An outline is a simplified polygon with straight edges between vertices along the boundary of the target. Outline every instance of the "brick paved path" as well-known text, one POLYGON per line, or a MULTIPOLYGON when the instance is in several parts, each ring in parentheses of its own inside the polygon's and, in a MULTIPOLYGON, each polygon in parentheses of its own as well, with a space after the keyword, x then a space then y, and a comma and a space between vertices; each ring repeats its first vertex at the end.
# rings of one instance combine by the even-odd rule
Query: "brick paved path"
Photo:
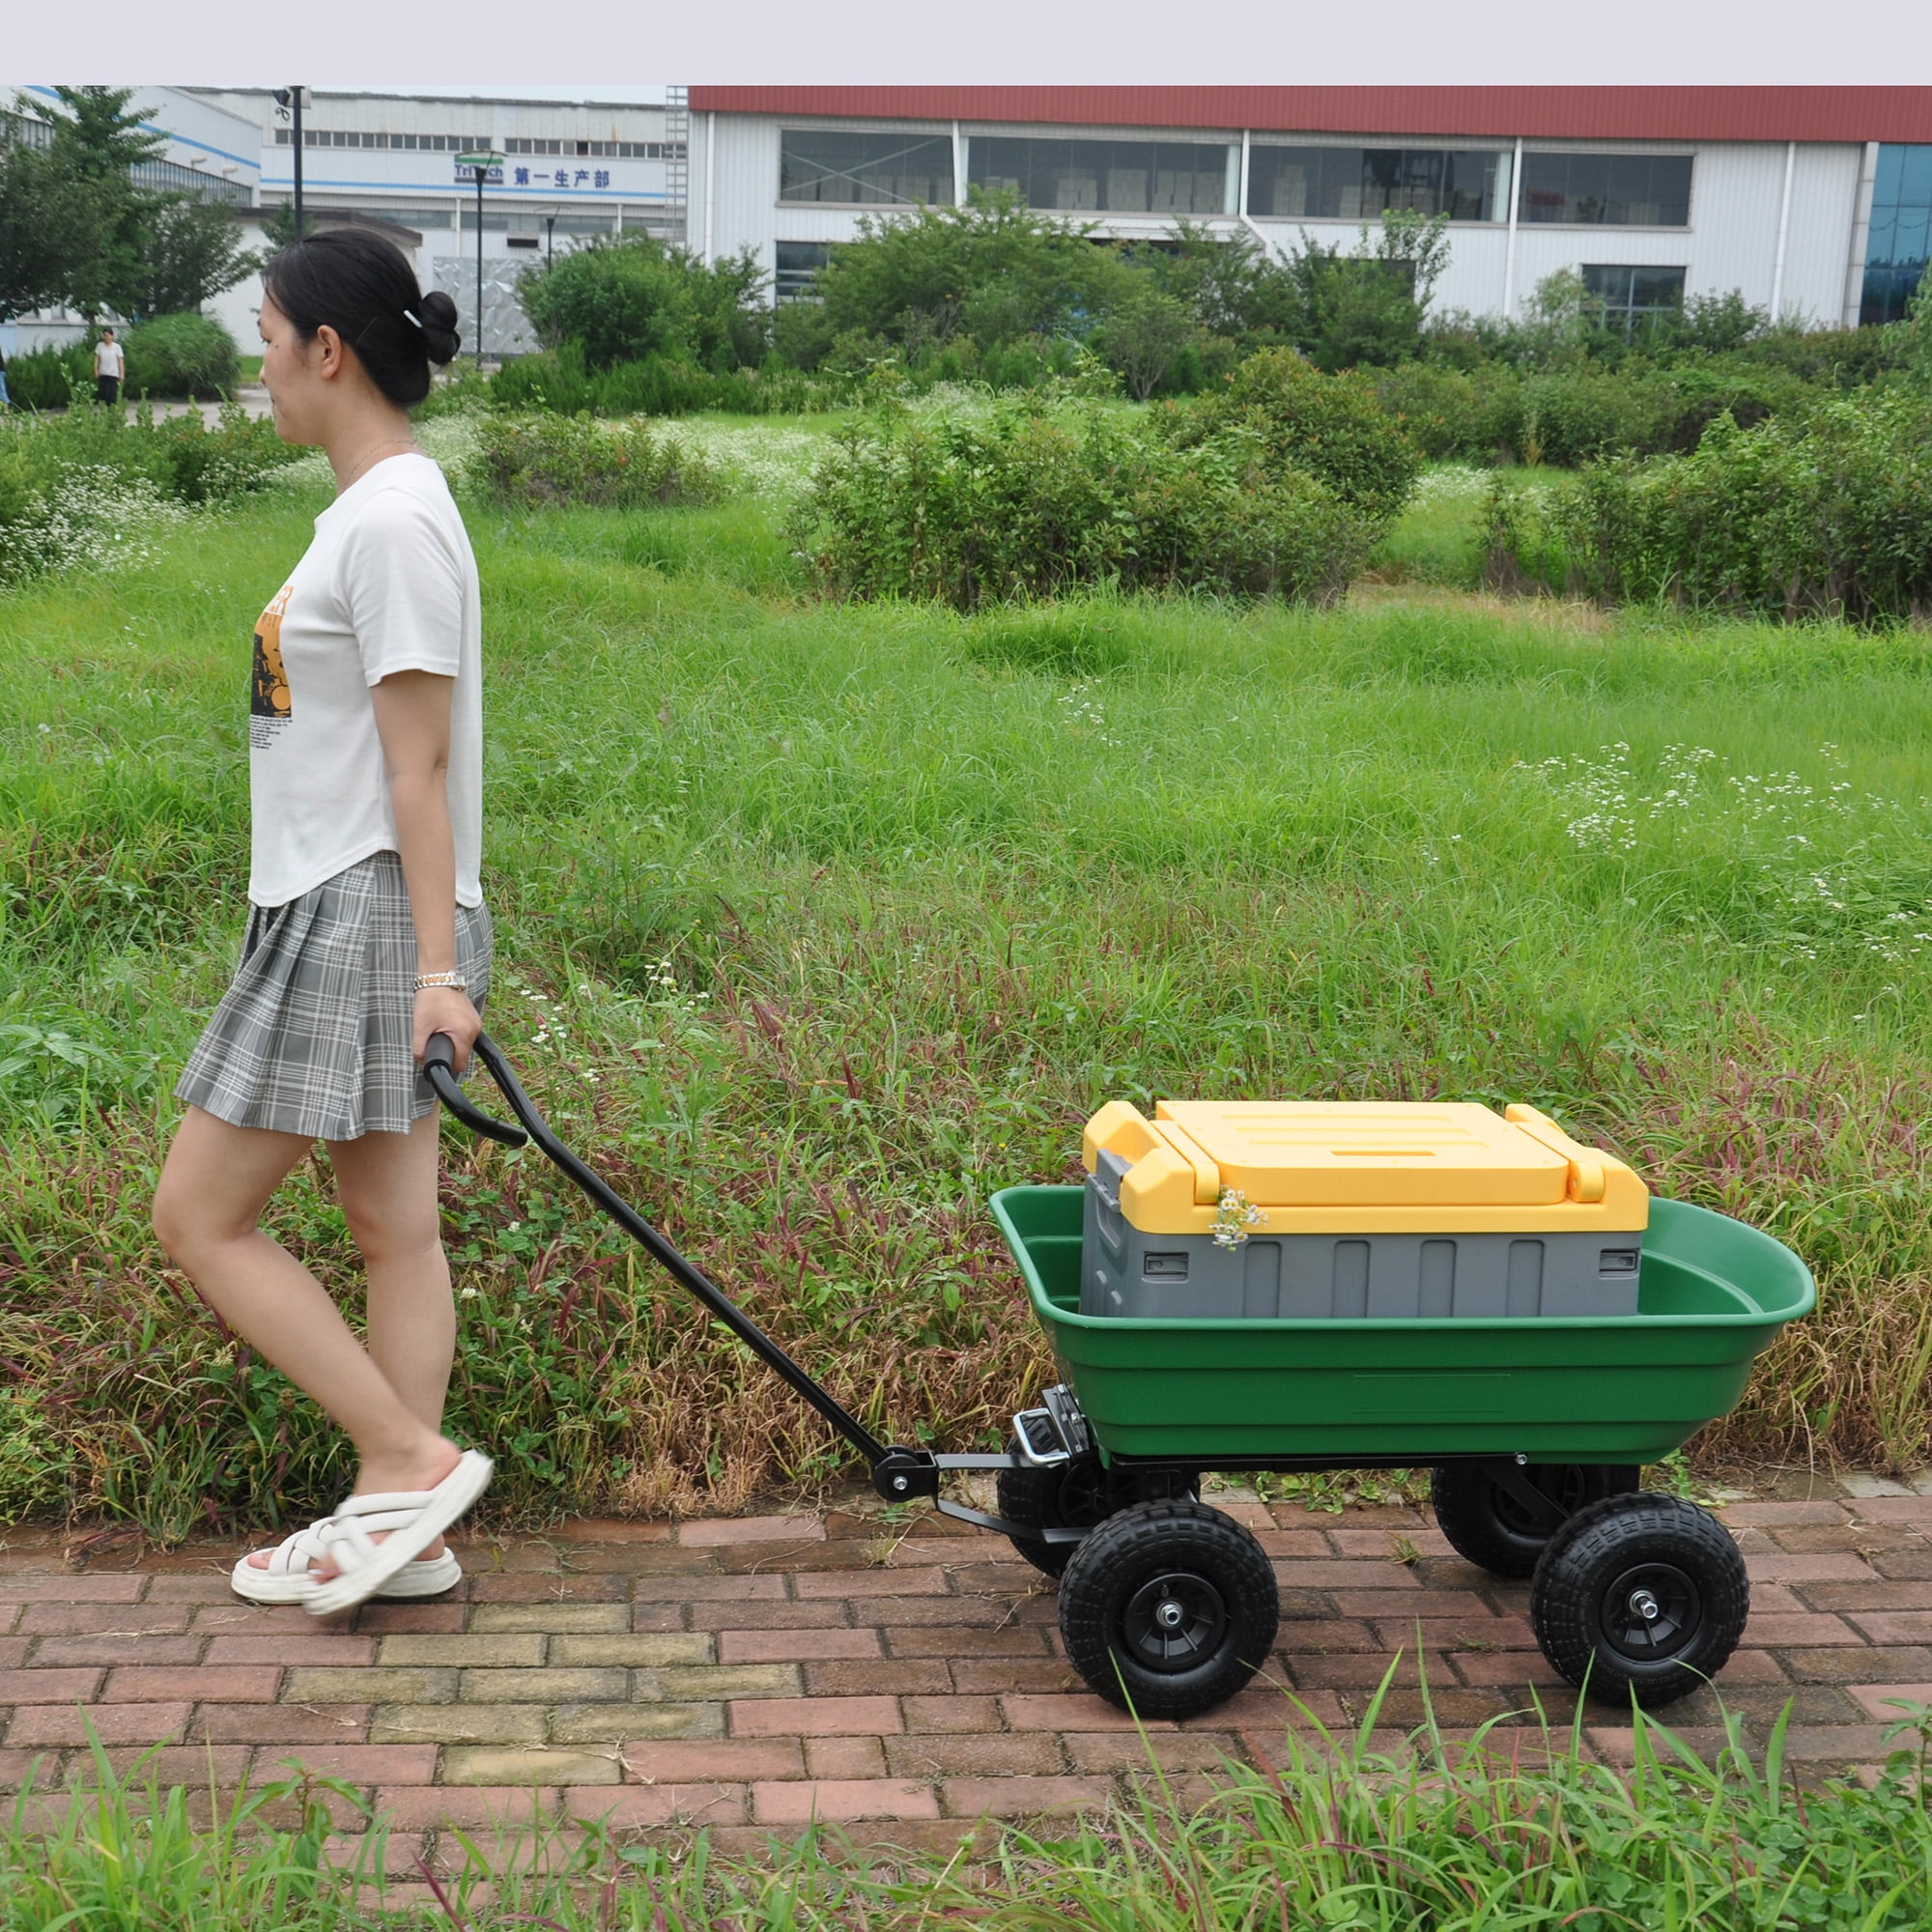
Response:
MULTIPOLYGON (((76 1571, 51 1533, 14 1530, 0 1542, 0 1790, 82 1768, 83 1715, 123 1761, 160 1744, 159 1776, 189 1784, 282 1776, 293 1760, 347 1780, 392 1813, 399 1874, 438 1829, 610 1817, 636 1829, 708 1823, 731 1845, 821 1819, 892 1843, 956 1841, 970 1820, 1098 1804, 1148 1761, 1128 1721, 1078 1686, 1059 1651, 1052 1592, 1000 1539, 929 1518, 896 1532, 875 1518, 836 1513, 656 1524, 584 1521, 548 1539, 468 1546, 469 1581, 455 1600, 376 1607, 320 1625, 298 1609, 251 1609, 224 1586, 232 1550, 200 1546, 116 1569, 110 1557, 76 1571)), ((1732 1505, 1723 1514, 1748 1555, 1755 1604, 1745 1646, 1722 1676, 1722 1697, 1759 1742, 1787 1699, 1795 1706, 1788 1754, 1812 1771, 1875 1762, 1889 1695, 1932 1699, 1932 1496, 1904 1494, 1732 1505)), ((1323 1724, 1354 1719, 1396 1651, 1423 1633, 1436 1715, 1463 1730, 1539 1693, 1555 1722, 1567 1723, 1575 1703, 1535 1652, 1525 1619, 1526 1586, 1495 1581, 1453 1556, 1426 1519, 1404 1509, 1356 1509, 1339 1517, 1213 1497, 1260 1532, 1281 1576, 1284 1617, 1273 1675, 1323 1724)), ((1278 1754, 1293 1711, 1278 1690, 1256 1688, 1206 1719, 1149 1727, 1159 1762, 1185 1786, 1225 1759, 1278 1754)), ((1708 1745, 1717 1706, 1707 1691, 1669 1714, 1679 1733, 1708 1745)), ((1591 1747, 1614 1759, 1628 1734, 1612 1718, 1588 1731, 1591 1747)), ((1406 1687, 1386 1710, 1393 1727, 1415 1721, 1420 1699, 1406 1687)))

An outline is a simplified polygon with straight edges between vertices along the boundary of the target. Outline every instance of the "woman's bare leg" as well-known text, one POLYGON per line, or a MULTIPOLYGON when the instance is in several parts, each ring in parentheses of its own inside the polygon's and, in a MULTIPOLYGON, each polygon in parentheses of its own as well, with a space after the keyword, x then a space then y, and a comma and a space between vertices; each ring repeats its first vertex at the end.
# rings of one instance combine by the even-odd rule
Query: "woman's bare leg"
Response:
MULTIPOLYGON (((373 1132, 354 1141, 328 1143, 339 1200, 366 1269, 366 1351, 412 1413, 440 1436, 443 1406, 454 1358, 456 1322, 450 1276, 440 1237, 439 1109, 432 1109, 407 1134, 373 1132)), ((441 1554, 445 1546, 440 1537, 423 1553, 424 1561, 441 1554)))
POLYGON ((433 1487, 454 1466, 460 1452, 410 1405, 355 1336, 322 1284, 257 1224, 270 1197, 312 1144, 301 1136, 233 1126, 190 1106, 170 1149, 153 1204, 154 1228, 164 1248, 227 1324, 314 1399, 350 1436, 359 1460, 358 1492, 420 1491, 433 1487))
POLYGON ((413 1415, 439 1435, 454 1355, 456 1323, 449 1270, 440 1240, 439 1110, 432 1110, 407 1134, 375 1132, 354 1141, 327 1144, 340 1202, 367 1272, 367 1353, 413 1415))

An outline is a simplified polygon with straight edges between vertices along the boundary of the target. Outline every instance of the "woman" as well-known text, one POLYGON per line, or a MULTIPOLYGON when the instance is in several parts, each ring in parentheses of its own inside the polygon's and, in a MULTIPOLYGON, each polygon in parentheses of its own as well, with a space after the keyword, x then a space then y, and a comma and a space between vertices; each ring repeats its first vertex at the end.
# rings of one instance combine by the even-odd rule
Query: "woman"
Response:
POLYGON ((440 291, 424 297, 405 258, 385 240, 347 227, 297 242, 264 274, 263 376, 284 441, 322 446, 335 474, 337 498, 316 521, 316 539, 257 624, 251 699, 251 907, 240 967, 175 1091, 188 1105, 161 1173, 153 1210, 156 1236, 226 1324, 315 1399, 351 1438, 360 1464, 355 1492, 331 1517, 235 1565, 232 1584, 242 1597, 330 1613, 378 1595, 419 1597, 449 1588, 462 1575, 440 1535, 483 1492, 492 1465, 440 1433, 456 1328, 448 1271, 439 1236, 437 1105, 418 1069, 429 1037, 446 1032, 467 1066, 491 969, 491 924, 480 895, 480 619, 476 563, 441 471, 415 447, 407 412, 459 348, 454 302, 440 291), (327 1143, 348 1226, 367 1267, 366 1349, 315 1277, 257 1225, 271 1193, 320 1138, 327 1143))

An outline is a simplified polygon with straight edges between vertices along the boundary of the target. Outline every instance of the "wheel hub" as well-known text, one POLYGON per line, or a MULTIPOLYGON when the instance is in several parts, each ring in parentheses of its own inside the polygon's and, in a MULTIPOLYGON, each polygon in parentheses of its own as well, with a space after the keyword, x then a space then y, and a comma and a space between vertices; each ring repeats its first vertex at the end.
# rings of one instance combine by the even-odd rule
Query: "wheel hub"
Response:
POLYGON ((1178 1672, 1192 1668, 1214 1654, 1227 1629, 1227 1607, 1216 1585, 1196 1572, 1166 1572, 1148 1580, 1132 1596, 1124 1610, 1122 1635, 1135 1661, 1155 1671, 1178 1672))
POLYGON ((1613 1580, 1603 1597, 1602 1627, 1609 1648, 1632 1662, 1662 1662, 1679 1654, 1696 1634, 1703 1620, 1702 1598, 1694 1579, 1683 1570, 1669 1563, 1652 1562, 1632 1567, 1613 1580))

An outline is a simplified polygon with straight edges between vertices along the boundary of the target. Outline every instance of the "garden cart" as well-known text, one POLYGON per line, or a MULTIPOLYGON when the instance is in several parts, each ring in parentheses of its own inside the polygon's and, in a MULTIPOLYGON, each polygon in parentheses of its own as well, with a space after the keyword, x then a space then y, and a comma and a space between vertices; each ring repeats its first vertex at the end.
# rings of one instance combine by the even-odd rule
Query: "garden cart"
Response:
POLYGON ((1029 1562, 1059 1579, 1059 1622, 1068 1661, 1097 1695, 1153 1719, 1197 1716, 1235 1694, 1264 1666, 1278 1634, 1279 1586, 1270 1558, 1251 1530, 1199 1499, 1202 1474, 1430 1467, 1436 1520, 1454 1549, 1495 1575, 1530 1578, 1530 1619, 1543 1655, 1565 1679, 1610 1704, 1667 1705, 1717 1674, 1740 1639, 1748 1610, 1748 1579, 1734 1541, 1707 1511, 1678 1496, 1639 1490, 1639 1465, 1660 1462, 1741 1398, 1753 1359, 1816 1299, 1805 1265, 1779 1242, 1732 1219, 1681 1203, 1650 1201, 1634 1312, 1609 1314, 1194 1317, 1081 1312, 1088 1186, 1014 1186, 991 1204, 1064 1378, 1014 1422, 1006 1454, 946 1454, 881 1440, 554 1135, 487 1035, 474 1047, 519 1124, 484 1115, 457 1086, 448 1037, 435 1037, 425 1069, 441 1101, 471 1130, 506 1144, 535 1146, 865 1458, 875 1492, 893 1504, 924 1498, 949 1517, 1007 1535, 1029 1562), (997 1515, 942 1493, 950 1478, 996 1473, 997 1515))

